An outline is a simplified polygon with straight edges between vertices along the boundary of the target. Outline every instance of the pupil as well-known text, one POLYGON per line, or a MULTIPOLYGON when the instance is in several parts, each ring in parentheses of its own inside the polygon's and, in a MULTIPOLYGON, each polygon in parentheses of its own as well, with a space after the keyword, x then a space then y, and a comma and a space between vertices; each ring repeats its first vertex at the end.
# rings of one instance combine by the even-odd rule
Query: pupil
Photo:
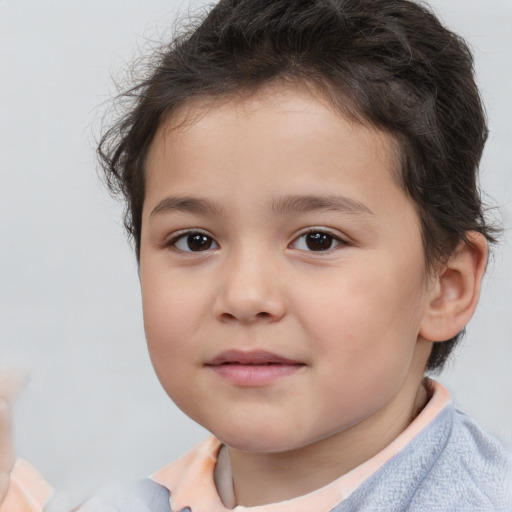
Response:
POLYGON ((326 250, 330 249, 332 245, 332 236, 325 233, 311 233, 306 236, 306 244, 309 249, 313 251, 317 251, 326 250))
POLYGON ((188 246, 190 250, 195 251, 201 251, 208 250, 212 244, 212 240, 208 236, 201 234, 196 234, 192 235, 189 235, 187 241, 188 246))

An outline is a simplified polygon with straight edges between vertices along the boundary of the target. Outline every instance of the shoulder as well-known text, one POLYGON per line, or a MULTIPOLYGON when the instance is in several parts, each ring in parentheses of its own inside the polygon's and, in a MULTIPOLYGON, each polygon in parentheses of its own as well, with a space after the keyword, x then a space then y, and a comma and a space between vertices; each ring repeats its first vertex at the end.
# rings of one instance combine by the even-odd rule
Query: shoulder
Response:
POLYGON ((218 451, 221 443, 211 435, 184 455, 153 474, 147 479, 135 484, 121 484, 109 485, 102 488, 83 504, 77 507, 64 496, 56 495, 45 508, 44 512, 119 512, 190 512, 190 510, 205 510, 224 509, 220 504, 219 498, 215 488, 213 474, 218 451))
POLYGON ((82 505, 76 506, 67 496, 60 494, 56 494, 45 507, 43 512, 68 512, 72 510, 76 512, 171 512, 169 501, 169 491, 164 487, 149 479, 145 479, 137 483, 127 484, 114 484, 103 487, 82 505))
POLYGON ((481 428, 474 419, 453 407, 453 426, 446 449, 442 455, 442 463, 439 467, 450 471, 452 475, 465 475, 465 481, 471 480, 475 483, 474 490, 479 489, 481 495, 485 495, 490 501, 496 500, 497 503, 501 503, 501 498, 507 496, 510 490, 507 486, 510 482, 512 467, 511 453, 498 439, 481 428))
POLYGON ((430 467, 426 467, 423 477, 410 503, 416 504, 418 510, 429 510, 427 506, 436 506, 436 503, 446 503, 447 510, 461 510, 509 511, 511 505, 508 485, 510 481, 511 469, 511 458, 505 447, 493 436, 482 429, 473 418, 457 410, 451 404, 419 439, 416 448, 421 453, 427 453, 429 449, 428 445, 438 443, 438 448, 430 460, 430 467))
POLYGON ((455 409, 453 405, 448 404, 415 438, 335 509, 336 512, 363 510, 386 510, 416 512, 430 512, 434 510, 441 512, 511 512, 512 506, 507 487, 511 468, 509 455, 499 441, 479 427, 473 419, 455 409))

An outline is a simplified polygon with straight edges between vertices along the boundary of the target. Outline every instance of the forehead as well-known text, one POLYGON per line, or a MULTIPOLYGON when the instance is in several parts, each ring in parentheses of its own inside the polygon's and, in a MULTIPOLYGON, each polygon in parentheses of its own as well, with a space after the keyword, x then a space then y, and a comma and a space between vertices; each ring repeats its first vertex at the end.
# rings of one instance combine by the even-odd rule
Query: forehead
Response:
POLYGON ((155 136, 146 161, 147 182, 150 187, 162 172, 171 173, 176 181, 185 176, 190 180, 200 173, 220 176, 215 170, 217 166, 232 168, 238 161, 238 172, 232 172, 232 178, 245 179, 244 174, 250 166, 256 172, 258 168, 273 169, 276 179, 285 171, 295 170, 295 178, 300 179, 305 170, 316 169, 317 178, 324 181, 339 168, 343 167, 345 174, 351 167, 363 183, 370 173, 361 171, 361 165, 373 166, 379 161, 379 168, 373 172, 384 171, 386 179, 391 179, 398 183, 399 161, 398 142, 389 134, 344 116, 336 111, 323 95, 299 85, 266 87, 246 96, 198 99, 179 108, 161 124, 155 136))

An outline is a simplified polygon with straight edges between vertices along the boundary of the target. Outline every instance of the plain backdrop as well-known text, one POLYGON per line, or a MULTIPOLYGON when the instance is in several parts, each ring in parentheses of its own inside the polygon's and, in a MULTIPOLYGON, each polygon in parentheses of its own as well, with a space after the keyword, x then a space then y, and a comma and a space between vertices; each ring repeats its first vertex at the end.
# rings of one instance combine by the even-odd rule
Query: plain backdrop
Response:
MULTIPOLYGON (((136 263, 122 230, 121 207, 108 196, 95 172, 94 135, 98 133, 105 102, 115 93, 111 77, 122 78, 130 60, 151 42, 166 34, 176 13, 201 4, 158 0, 91 0, 84 2, 68 0, 0 0, 0 349, 1 365, 23 367, 32 379, 15 407, 15 437, 17 454, 29 460, 57 487, 87 493, 99 483, 121 478, 142 478, 185 451, 207 434, 180 413, 162 391, 153 373, 145 348, 136 263)), ((490 119, 490 136, 481 169, 481 184, 505 225, 505 236, 489 268, 478 311, 452 364, 439 378, 452 391, 457 406, 475 416, 481 424, 512 446, 512 257, 510 228, 512 217, 512 94, 512 0, 436 0, 431 3, 446 24, 469 40, 475 54, 477 73, 490 119)))

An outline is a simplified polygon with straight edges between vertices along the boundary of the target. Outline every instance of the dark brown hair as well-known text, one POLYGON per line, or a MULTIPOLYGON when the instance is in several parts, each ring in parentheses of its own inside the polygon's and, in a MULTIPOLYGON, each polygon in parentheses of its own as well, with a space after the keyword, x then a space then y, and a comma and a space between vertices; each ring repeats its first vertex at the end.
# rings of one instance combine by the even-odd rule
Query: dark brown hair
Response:
MULTIPOLYGON (((400 149, 399 183, 416 205, 421 222, 426 269, 447 257, 471 229, 482 233, 490 243, 494 241, 496 230, 485 222, 477 179, 478 167, 487 135, 485 115, 475 82, 472 55, 465 42, 443 26, 429 8, 409 0, 221 0, 202 19, 192 24, 154 56, 150 74, 119 98, 131 100, 125 114, 106 132, 99 144, 99 156, 110 190, 125 197, 126 203, 125 225, 134 242, 139 258, 142 209, 145 192, 144 166, 147 153, 159 124, 179 107, 197 98, 215 98, 249 94, 268 84, 278 81, 301 83, 321 91, 339 113, 394 135, 400 149)), ((434 345, 427 369, 440 370, 462 333, 454 338, 434 345)))

